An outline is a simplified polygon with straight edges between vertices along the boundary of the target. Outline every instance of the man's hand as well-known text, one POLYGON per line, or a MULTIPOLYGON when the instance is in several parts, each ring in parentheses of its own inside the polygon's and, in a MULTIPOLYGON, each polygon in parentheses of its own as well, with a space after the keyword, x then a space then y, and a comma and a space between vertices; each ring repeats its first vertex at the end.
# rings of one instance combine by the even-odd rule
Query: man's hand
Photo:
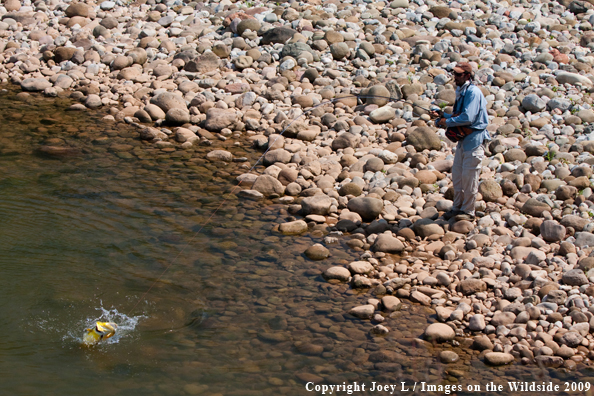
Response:
POLYGON ((441 116, 440 112, 436 111, 430 111, 430 113, 431 117, 436 118, 441 117, 441 116))
POLYGON ((441 119, 437 120, 436 125, 439 127, 447 128, 445 127, 447 127, 446 120, 445 118, 439 118, 441 119))

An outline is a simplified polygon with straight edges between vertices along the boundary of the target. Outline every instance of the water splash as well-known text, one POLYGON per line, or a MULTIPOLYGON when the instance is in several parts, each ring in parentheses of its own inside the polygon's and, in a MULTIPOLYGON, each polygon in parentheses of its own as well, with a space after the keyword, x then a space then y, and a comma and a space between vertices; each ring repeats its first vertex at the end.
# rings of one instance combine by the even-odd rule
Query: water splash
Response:
POLYGON ((147 317, 143 315, 135 316, 129 316, 120 312, 115 308, 107 309, 102 306, 95 309, 100 312, 100 315, 95 317, 91 317, 81 320, 70 329, 63 338, 64 341, 70 342, 74 342, 81 345, 83 340, 84 329, 95 326, 96 321, 107 322, 112 322, 117 324, 118 328, 114 336, 97 345, 106 345, 118 343, 123 339, 130 337, 138 324, 143 319, 147 317))

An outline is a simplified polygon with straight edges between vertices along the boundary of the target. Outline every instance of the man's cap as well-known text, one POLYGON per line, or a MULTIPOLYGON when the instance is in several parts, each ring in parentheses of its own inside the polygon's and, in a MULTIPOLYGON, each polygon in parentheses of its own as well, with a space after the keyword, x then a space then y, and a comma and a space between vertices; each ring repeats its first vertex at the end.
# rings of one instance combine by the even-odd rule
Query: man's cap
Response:
POLYGON ((463 63, 459 63, 453 68, 454 72, 459 73, 468 73, 473 74, 473 70, 471 64, 466 62, 461 62, 463 63))

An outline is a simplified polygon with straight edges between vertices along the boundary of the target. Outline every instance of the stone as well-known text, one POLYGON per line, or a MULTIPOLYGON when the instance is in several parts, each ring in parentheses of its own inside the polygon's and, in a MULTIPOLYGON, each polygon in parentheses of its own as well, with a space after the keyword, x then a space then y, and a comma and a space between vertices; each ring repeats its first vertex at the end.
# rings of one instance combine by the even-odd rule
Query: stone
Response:
POLYGON ((560 338, 559 342, 564 345, 566 345, 569 347, 574 348, 580 345, 583 339, 583 336, 577 332, 572 331, 568 331, 560 338))
POLYGON ((420 184, 433 184, 437 181, 437 177, 435 173, 431 171, 427 170, 420 170, 413 176, 418 179, 420 184))
POLYGON ((383 85, 375 85, 369 88, 365 94, 365 100, 367 104, 375 104, 379 106, 384 106, 389 103, 390 96, 390 91, 383 85))
POLYGON ((22 90, 31 92, 35 92, 42 91, 48 88, 52 87, 52 84, 47 80, 43 78, 28 78, 21 81, 21 86, 22 90))
MULTIPOLYGON (((575 85, 579 84, 590 89, 593 85, 592 81, 585 76, 580 75, 575 73, 565 72, 559 72, 555 77, 557 81, 561 84, 570 84, 575 85)), ((579 118, 579 113, 578 116, 579 118)))
POLYGON ((332 201, 329 196, 323 195, 314 195, 316 196, 308 197, 304 198, 301 203, 302 209, 302 213, 304 216, 312 214, 323 215, 328 215, 332 201))
POLYGON ((385 123, 389 121, 395 117, 395 109, 389 106, 384 106, 379 108, 372 111, 369 115, 370 120, 376 124, 385 123))
POLYGON ((283 195, 285 188, 278 180, 271 176, 267 175, 260 175, 253 184, 252 188, 266 196, 279 195, 283 195))
POLYGON ((587 246, 590 247, 594 247, 594 234, 587 232, 577 232, 575 235, 575 245, 578 247, 583 248, 587 246))
POLYGON ((575 215, 564 215, 560 222, 564 227, 571 227, 576 231, 583 231, 589 222, 589 220, 575 215))
POLYGON ((362 188, 358 184, 350 182, 343 185, 338 192, 340 196, 352 195, 356 197, 362 194, 362 188))
POLYGON ((441 142, 439 137, 431 128, 427 127, 418 127, 412 132, 408 135, 406 139, 408 144, 411 144, 418 153, 424 150, 441 150, 441 142))
POLYGON ((474 314, 470 319, 468 328, 472 331, 482 331, 484 330, 486 326, 485 319, 484 315, 480 314, 474 314))
POLYGON ((288 151, 284 149, 280 148, 278 149, 270 150, 266 152, 263 158, 264 166, 268 166, 272 165, 276 163, 287 163, 291 162, 292 154, 288 151))
POLYGON ((95 109, 101 107, 103 104, 100 97, 97 95, 93 94, 89 94, 85 100, 85 106, 91 109, 95 109))
POLYGON ((489 352, 484 355, 486 363, 496 366, 504 365, 514 362, 514 357, 511 353, 497 352, 489 352))
POLYGON ((208 73, 218 69, 220 61, 218 56, 212 52, 207 52, 194 59, 187 62, 184 67, 184 70, 194 73, 208 73))
POLYGON ((372 264, 366 261, 354 261, 356 262, 351 262, 347 267, 351 273, 352 274, 367 274, 374 270, 374 268, 372 264))
POLYGON ((487 202, 497 202, 497 200, 503 196, 503 192, 501 186, 494 180, 489 178, 482 181, 479 185, 479 192, 483 198, 487 202))
POLYGON ((465 295, 471 295, 480 292, 486 291, 487 287, 485 282, 479 279, 469 278, 462 281, 458 284, 458 291, 465 295))
POLYGON ((179 95, 169 92, 164 92, 159 94, 152 98, 150 102, 155 105, 159 107, 163 112, 167 113, 171 109, 175 108, 178 109, 182 109, 187 111, 187 106, 185 100, 179 95))
POLYGON ((508 162, 518 161, 523 162, 526 160, 527 156, 525 152, 521 149, 509 149, 504 155, 505 161, 508 162))
POLYGON ((238 115, 235 110, 231 109, 223 109, 214 107, 207 110, 206 115, 206 119, 204 123, 204 128, 210 131, 216 132, 220 132, 222 129, 232 127, 238 120, 238 115))
POLYGON ((455 333, 453 329, 449 326, 445 324, 439 323, 435 323, 428 326, 425 330, 424 335, 425 339, 429 341, 442 342, 450 341, 454 339, 455 333))
POLYGON ((383 204, 382 200, 376 198, 364 197, 358 197, 350 200, 347 205, 347 208, 352 212, 358 213, 364 221, 371 221, 375 219, 382 212, 383 208, 383 204))
POLYGON ((374 242, 371 249, 376 252, 393 253, 401 253, 405 248, 404 244, 398 239, 392 236, 391 234, 384 233, 379 235, 374 242))
POLYGON ((70 18, 78 16, 81 17, 85 17, 85 18, 89 16, 89 9, 87 5, 81 2, 76 3, 72 4, 66 8, 65 12, 66 16, 70 17, 70 18))
MULTIPOLYGON (((233 154, 225 150, 214 150, 209 152, 206 156, 207 159, 214 162, 215 161, 232 162, 233 158, 233 154)), ((183 128, 180 128, 177 130, 182 129, 183 131, 183 128)))
POLYGON ((392 296, 383 296, 381 300, 384 309, 390 312, 396 311, 400 310, 400 309, 402 305, 401 301, 396 297, 392 296))
POLYGON ((558 356, 557 356, 540 355, 535 357, 535 360, 538 366, 543 367, 554 368, 558 368, 562 366, 563 366, 564 362, 563 358, 558 356))
POLYGON ((531 216, 540 217, 544 211, 550 211, 551 209, 549 205, 543 202, 537 200, 533 198, 529 198, 524 204, 521 209, 523 213, 531 215, 531 216))
POLYGON ((336 60, 341 60, 348 56, 350 52, 350 50, 347 44, 343 42, 338 42, 340 43, 335 43, 331 45, 330 46, 330 51, 332 55, 332 57, 336 60))
POLYGON ((473 223, 467 220, 462 220, 460 221, 456 221, 451 227, 451 231, 456 232, 462 234, 467 234, 469 233, 475 228, 473 223))
POLYGON ((550 242, 556 242, 560 241, 564 239, 566 234, 566 230, 564 226, 558 223, 554 220, 545 220, 540 227, 540 232, 541 236, 545 241, 550 242))
POLYGON ((316 244, 306 249, 305 253, 305 256, 312 260, 322 260, 328 258, 330 254, 329 250, 327 248, 320 244, 316 244))
POLYGON ((349 314, 361 319, 370 319, 373 314, 375 310, 374 306, 370 304, 359 306, 353 308, 349 310, 349 314))
POLYGON ((340 281, 346 282, 347 281, 351 278, 351 274, 349 270, 346 268, 339 266, 335 266, 328 268, 324 273, 324 277, 327 279, 336 279, 340 281))
POLYGON ((425 238, 434 235, 442 236, 445 235, 444 229, 437 223, 430 219, 421 219, 414 222, 413 228, 416 234, 422 238, 425 238))
POLYGON ((516 316, 514 313, 510 312, 496 312, 493 316, 490 322, 491 325, 497 327, 502 325, 505 326, 515 322, 516 316))
POLYGON ((261 41, 261 45, 267 45, 277 43, 284 44, 294 36, 298 32, 290 28, 282 26, 283 27, 275 27, 266 31, 262 36, 261 41))
MULTIPOLYGON (((290 222, 280 224, 279 227, 280 232, 286 235, 296 235, 301 234, 307 231, 308 227, 306 222, 302 220, 298 220, 290 222)), ((342 268, 341 266, 337 268, 342 268)))
POLYGON ((349 148, 356 148, 360 141, 360 136, 356 135, 346 132, 345 132, 338 135, 332 142, 331 148, 335 151, 340 149, 349 148))
POLYGON ((458 361, 459 360, 459 356, 456 352, 452 351, 442 351, 439 356, 441 362, 446 364, 450 363, 454 363, 458 361))
POLYGON ((172 108, 166 112, 166 118, 167 123, 174 125, 182 125, 190 122, 190 114, 188 110, 177 108, 172 108))
POLYGON ((249 29, 250 30, 254 32, 258 32, 260 30, 261 26, 260 22, 258 20, 249 18, 251 19, 245 19, 240 22, 237 26, 237 35, 242 36, 245 31, 249 29))
POLYGON ((484 335, 480 335, 475 337, 473 341, 472 348, 480 351, 487 350, 491 350, 494 348, 493 344, 489 338, 490 337, 488 337, 484 335))
POLYGON ((562 280, 564 284, 572 286, 580 286, 588 283, 588 279, 584 273, 581 269, 573 269, 563 273, 562 280))
POLYGON ((522 101, 522 105, 526 110, 534 113, 539 112, 545 109, 546 105, 545 101, 535 94, 526 95, 522 101))

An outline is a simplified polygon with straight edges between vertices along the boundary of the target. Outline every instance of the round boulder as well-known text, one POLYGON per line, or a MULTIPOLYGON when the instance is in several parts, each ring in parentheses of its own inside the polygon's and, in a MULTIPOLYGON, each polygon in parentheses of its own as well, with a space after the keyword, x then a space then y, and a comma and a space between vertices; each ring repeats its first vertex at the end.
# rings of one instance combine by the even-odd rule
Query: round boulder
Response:
POLYGON ((375 219, 380 214, 383 209, 383 201, 379 199, 375 198, 365 197, 358 197, 350 200, 347 205, 347 208, 351 211, 359 214, 364 221, 371 221, 375 219))
POLYGON ((442 342, 449 341, 453 340, 455 336, 455 332, 451 327, 446 324, 440 323, 436 323, 429 325, 426 329, 424 333, 425 339, 431 341, 442 342))

